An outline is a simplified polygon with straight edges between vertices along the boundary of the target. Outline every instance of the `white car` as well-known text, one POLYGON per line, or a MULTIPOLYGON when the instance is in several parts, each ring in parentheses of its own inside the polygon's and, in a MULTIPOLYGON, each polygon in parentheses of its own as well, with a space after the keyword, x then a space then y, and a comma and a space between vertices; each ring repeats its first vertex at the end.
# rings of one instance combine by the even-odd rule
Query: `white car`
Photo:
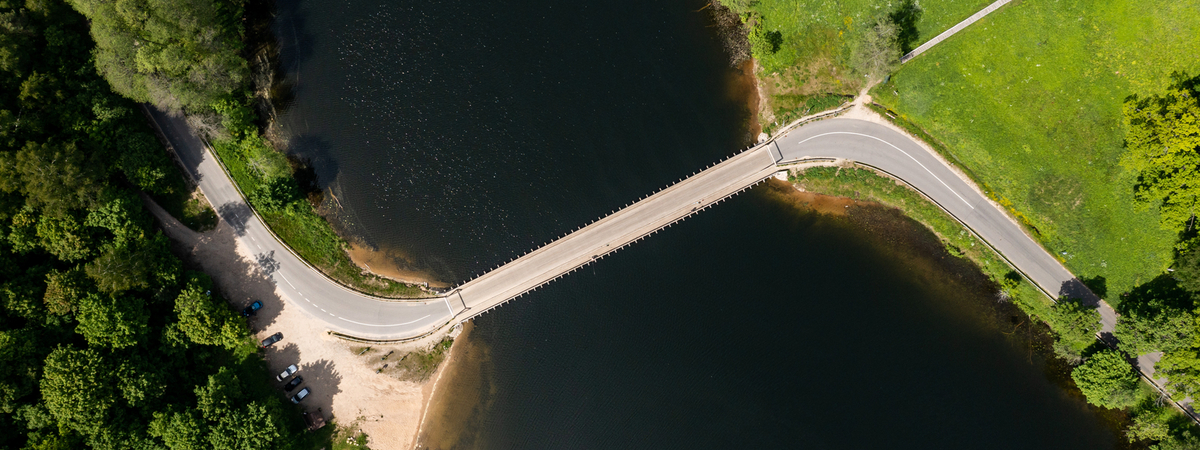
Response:
POLYGON ((291 403, 297 404, 306 397, 310 392, 310 388, 304 388, 291 398, 291 403))
POLYGON ((288 377, 297 371, 298 371, 298 367, 295 365, 289 365, 286 369, 277 376, 277 381, 281 381, 288 377))

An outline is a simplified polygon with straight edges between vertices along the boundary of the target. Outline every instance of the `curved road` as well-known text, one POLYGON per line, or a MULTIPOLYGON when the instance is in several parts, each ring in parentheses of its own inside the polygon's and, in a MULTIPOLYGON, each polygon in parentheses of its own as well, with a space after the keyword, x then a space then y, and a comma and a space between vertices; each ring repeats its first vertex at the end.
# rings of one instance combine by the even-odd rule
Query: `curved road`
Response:
POLYGON ((958 176, 937 157, 909 137, 886 126, 857 119, 834 118, 805 125, 775 139, 783 162, 833 157, 850 160, 876 168, 904 181, 921 192, 967 226, 1050 296, 1064 296, 1083 299, 1088 304, 1099 306, 1105 331, 1111 331, 1116 321, 1116 313, 1096 296, 1002 211, 958 176))
MULTIPOLYGON (((742 153, 648 197, 459 287, 444 297, 402 301, 384 301, 344 288, 307 265, 276 239, 247 205, 225 172, 182 120, 151 110, 152 116, 219 215, 239 231, 239 241, 273 280, 282 298, 326 323, 330 329, 348 335, 370 339, 399 339, 417 337, 439 330, 448 324, 468 319, 621 248, 763 180, 778 170, 776 164, 811 158, 843 158, 871 165, 910 183, 968 225, 1045 290, 1053 294, 1067 293, 1097 301, 1069 272, 1001 212, 916 142, 885 126, 865 121, 839 118, 820 121, 797 128, 771 142, 742 153)), ((1110 309, 1104 320, 1109 328, 1115 318, 1110 309)))

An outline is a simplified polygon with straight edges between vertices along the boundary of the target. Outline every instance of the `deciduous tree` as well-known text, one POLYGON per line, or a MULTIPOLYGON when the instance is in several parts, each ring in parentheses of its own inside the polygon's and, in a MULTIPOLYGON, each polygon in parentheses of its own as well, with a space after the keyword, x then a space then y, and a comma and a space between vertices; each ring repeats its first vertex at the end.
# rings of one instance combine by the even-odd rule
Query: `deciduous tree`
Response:
POLYGON ((44 374, 40 382, 42 397, 47 408, 60 425, 85 435, 93 434, 107 423, 110 410, 116 402, 110 370, 107 363, 95 349, 77 349, 70 347, 59 347, 50 353, 45 361, 44 374))
POLYGON ((175 311, 179 318, 179 327, 193 342, 205 345, 217 345, 232 349, 241 343, 248 334, 244 324, 223 302, 213 298, 208 292, 211 290, 207 282, 207 276, 200 274, 192 274, 192 280, 175 300, 175 311))
POLYGON ((867 79, 867 85, 873 85, 882 79, 899 65, 900 56, 900 45, 898 41, 898 28, 887 16, 879 16, 863 34, 861 39, 854 48, 851 54, 851 65, 867 79))
POLYGON ((1162 227, 1178 232, 1188 227, 1200 201, 1200 108, 1195 82, 1177 74, 1177 83, 1163 94, 1144 97, 1134 96, 1124 104, 1124 113, 1128 126, 1125 142, 1128 152, 1120 159, 1123 166, 1138 173, 1139 179, 1135 191, 1135 199, 1145 207, 1158 206, 1162 227))
POLYGON ((70 0, 71 5, 91 20, 91 34, 96 43, 95 62, 97 68, 117 92, 134 100, 153 103, 161 108, 174 110, 207 108, 217 99, 230 94, 246 82, 248 75, 247 63, 239 54, 241 47, 237 32, 241 16, 241 2, 236 1, 132 0, 103 1, 99 0, 70 0))
POLYGON ((1056 337, 1054 349, 1059 356, 1074 363, 1080 361, 1082 352, 1096 341, 1095 335, 1100 329, 1100 315, 1096 309, 1085 305, 1078 299, 1063 297, 1051 308, 1051 316, 1048 321, 1056 337))
POLYGON ((80 301, 79 307, 77 332, 85 337, 89 344, 118 349, 135 345, 146 334, 148 317, 144 307, 144 301, 138 297, 124 296, 112 296, 92 293, 80 301))
POLYGON ((1120 342, 1119 347, 1129 354, 1138 355, 1157 351, 1172 352, 1185 348, 1191 345, 1196 335, 1196 322, 1192 295, 1178 286, 1174 279, 1168 276, 1162 276, 1137 287, 1122 297, 1117 309, 1119 316, 1114 333, 1120 342))
POLYGON ((1113 409, 1121 409, 1131 406, 1136 403, 1137 378, 1131 366, 1120 352, 1106 349, 1094 354, 1083 363, 1072 371, 1071 375, 1076 384, 1084 394, 1088 402, 1097 406, 1113 409))

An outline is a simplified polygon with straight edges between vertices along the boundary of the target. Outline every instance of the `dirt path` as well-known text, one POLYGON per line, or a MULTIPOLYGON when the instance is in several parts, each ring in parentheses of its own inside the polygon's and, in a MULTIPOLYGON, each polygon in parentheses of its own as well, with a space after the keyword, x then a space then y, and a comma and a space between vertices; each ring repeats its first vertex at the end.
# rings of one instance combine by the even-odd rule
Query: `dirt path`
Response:
POLYGON ((291 364, 296 364, 312 393, 304 403, 308 410, 320 409, 343 425, 355 425, 369 436, 371 449, 382 450, 409 448, 415 437, 426 395, 425 384, 399 380, 391 373, 378 374, 375 368, 380 354, 394 349, 399 356, 414 347, 375 347, 366 356, 357 356, 357 346, 328 335, 321 322, 314 320, 298 308, 289 305, 280 298, 273 283, 266 277, 244 248, 239 247, 232 227, 222 220, 215 229, 205 233, 196 233, 180 223, 147 197, 142 197, 147 209, 154 215, 173 244, 173 248, 189 268, 203 271, 212 277, 219 292, 229 299, 235 309, 240 309, 254 300, 261 300, 265 306, 250 321, 251 330, 259 339, 276 332, 283 332, 284 340, 267 351, 264 355, 271 372, 279 371, 291 364))

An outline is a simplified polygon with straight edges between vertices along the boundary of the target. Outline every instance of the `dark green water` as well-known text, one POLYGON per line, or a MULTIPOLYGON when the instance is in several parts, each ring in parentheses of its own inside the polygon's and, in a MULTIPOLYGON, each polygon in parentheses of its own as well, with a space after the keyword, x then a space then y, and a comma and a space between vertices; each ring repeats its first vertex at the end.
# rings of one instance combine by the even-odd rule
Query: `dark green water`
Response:
MULTIPOLYGON (((864 208, 851 220, 802 210, 776 190, 759 188, 481 317, 438 400, 428 445, 464 448, 1110 448, 1120 439, 1094 411, 1061 386, 1061 377, 1021 337, 1005 305, 998 305, 983 282, 894 217, 864 208)), ((702 2, 648 1, 570 2, 321 2, 280 2, 275 26, 294 93, 281 122, 291 135, 292 151, 313 161, 323 186, 338 195, 341 226, 371 244, 407 258, 401 263, 451 282, 463 281, 736 151, 747 143, 745 104, 730 94, 734 80, 702 2)))

